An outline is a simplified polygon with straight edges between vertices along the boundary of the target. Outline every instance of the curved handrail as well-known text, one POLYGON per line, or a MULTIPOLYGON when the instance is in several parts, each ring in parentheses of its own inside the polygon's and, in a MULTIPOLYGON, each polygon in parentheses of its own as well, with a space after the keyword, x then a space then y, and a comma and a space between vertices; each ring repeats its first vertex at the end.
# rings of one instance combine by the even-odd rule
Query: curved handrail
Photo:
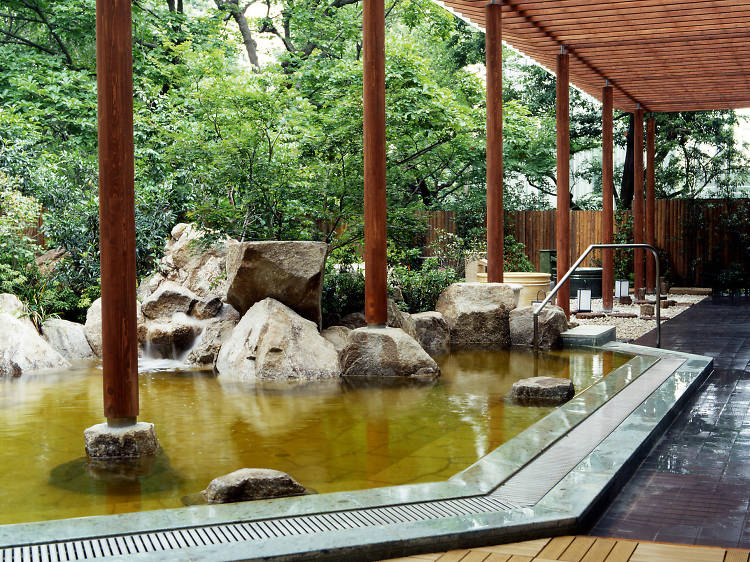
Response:
POLYGON ((655 258, 656 296, 656 321, 657 325, 656 344, 656 348, 660 347, 661 341, 660 308, 660 266, 658 254, 656 248, 648 244, 637 243, 624 244, 591 244, 553 288, 533 313, 533 349, 538 352, 538 315, 542 310, 556 294, 560 288, 567 280, 593 249, 615 249, 619 248, 636 249, 647 249, 651 251, 655 258))

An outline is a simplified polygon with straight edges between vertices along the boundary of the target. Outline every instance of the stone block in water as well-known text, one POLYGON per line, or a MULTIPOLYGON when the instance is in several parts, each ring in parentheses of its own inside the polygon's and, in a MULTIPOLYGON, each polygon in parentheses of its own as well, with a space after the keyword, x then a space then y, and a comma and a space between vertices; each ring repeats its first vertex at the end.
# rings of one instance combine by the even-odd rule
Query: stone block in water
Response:
POLYGON ((511 399, 515 402, 523 405, 536 406, 554 406, 562 404, 569 400, 574 396, 575 392, 573 384, 571 380, 566 378, 561 378, 541 376, 524 379, 518 381, 514 383, 511 389, 511 399))
POLYGON ((201 492, 208 504, 227 503, 281 497, 302 495, 306 493, 306 489, 285 472, 269 469, 256 469, 244 468, 222 476, 218 477, 211 481, 207 488, 201 492))
POLYGON ((159 447, 153 423, 139 422, 134 424, 119 427, 110 425, 106 423, 98 424, 87 428, 84 432, 86 455, 91 458, 128 458, 155 455, 159 447))

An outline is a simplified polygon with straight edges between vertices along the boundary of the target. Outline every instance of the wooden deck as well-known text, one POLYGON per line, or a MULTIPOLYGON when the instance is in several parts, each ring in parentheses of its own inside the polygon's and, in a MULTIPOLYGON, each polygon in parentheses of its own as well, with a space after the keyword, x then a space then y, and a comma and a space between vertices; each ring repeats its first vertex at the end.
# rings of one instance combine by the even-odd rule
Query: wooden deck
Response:
POLYGON ((549 562, 557 561, 584 562, 748 562, 750 551, 731 549, 612 539, 583 536, 565 536, 549 539, 541 539, 510 544, 452 551, 442 553, 424 554, 390 560, 390 562, 402 561, 417 562, 421 561, 460 562, 549 562))

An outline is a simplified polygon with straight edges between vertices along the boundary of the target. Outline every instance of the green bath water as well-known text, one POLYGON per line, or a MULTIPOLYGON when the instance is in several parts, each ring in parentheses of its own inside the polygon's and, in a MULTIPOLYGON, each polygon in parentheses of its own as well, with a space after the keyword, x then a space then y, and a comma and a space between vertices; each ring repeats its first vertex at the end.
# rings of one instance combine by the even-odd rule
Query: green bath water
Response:
POLYGON ((101 372, 91 368, 0 381, 0 524, 182 507, 184 498, 205 488, 212 478, 245 467, 273 468, 287 472, 304 485, 320 493, 445 480, 464 469, 547 414, 551 408, 515 406, 506 399, 514 380, 544 375, 572 378, 578 393, 628 360, 630 356, 609 352, 569 351, 541 353, 537 362, 530 351, 454 353, 439 360, 443 376, 431 386, 357 387, 338 382, 293 386, 232 384, 205 372, 148 372, 140 374, 141 420, 154 423, 163 452, 149 464, 115 473, 99 470, 84 459, 83 429, 102 421, 101 372))

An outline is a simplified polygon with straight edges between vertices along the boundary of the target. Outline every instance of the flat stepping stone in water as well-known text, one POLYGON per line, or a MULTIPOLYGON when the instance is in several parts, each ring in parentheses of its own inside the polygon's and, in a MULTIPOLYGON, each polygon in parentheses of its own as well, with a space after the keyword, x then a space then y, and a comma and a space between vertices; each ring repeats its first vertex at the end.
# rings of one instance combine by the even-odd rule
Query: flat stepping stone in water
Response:
POLYGON ((306 493, 305 488, 284 472, 270 469, 244 468, 226 475, 215 478, 201 494, 209 504, 222 503, 227 503, 272 498, 302 495, 306 493))
POLYGON ((542 376, 523 379, 519 380, 512 385, 510 396, 512 401, 522 405, 535 406, 554 406, 562 404, 571 399, 575 393, 574 386, 571 380, 566 378, 561 378, 542 376))
POLYGON ((637 314, 631 313, 611 313, 607 316, 614 318, 637 318, 638 316, 637 314))

